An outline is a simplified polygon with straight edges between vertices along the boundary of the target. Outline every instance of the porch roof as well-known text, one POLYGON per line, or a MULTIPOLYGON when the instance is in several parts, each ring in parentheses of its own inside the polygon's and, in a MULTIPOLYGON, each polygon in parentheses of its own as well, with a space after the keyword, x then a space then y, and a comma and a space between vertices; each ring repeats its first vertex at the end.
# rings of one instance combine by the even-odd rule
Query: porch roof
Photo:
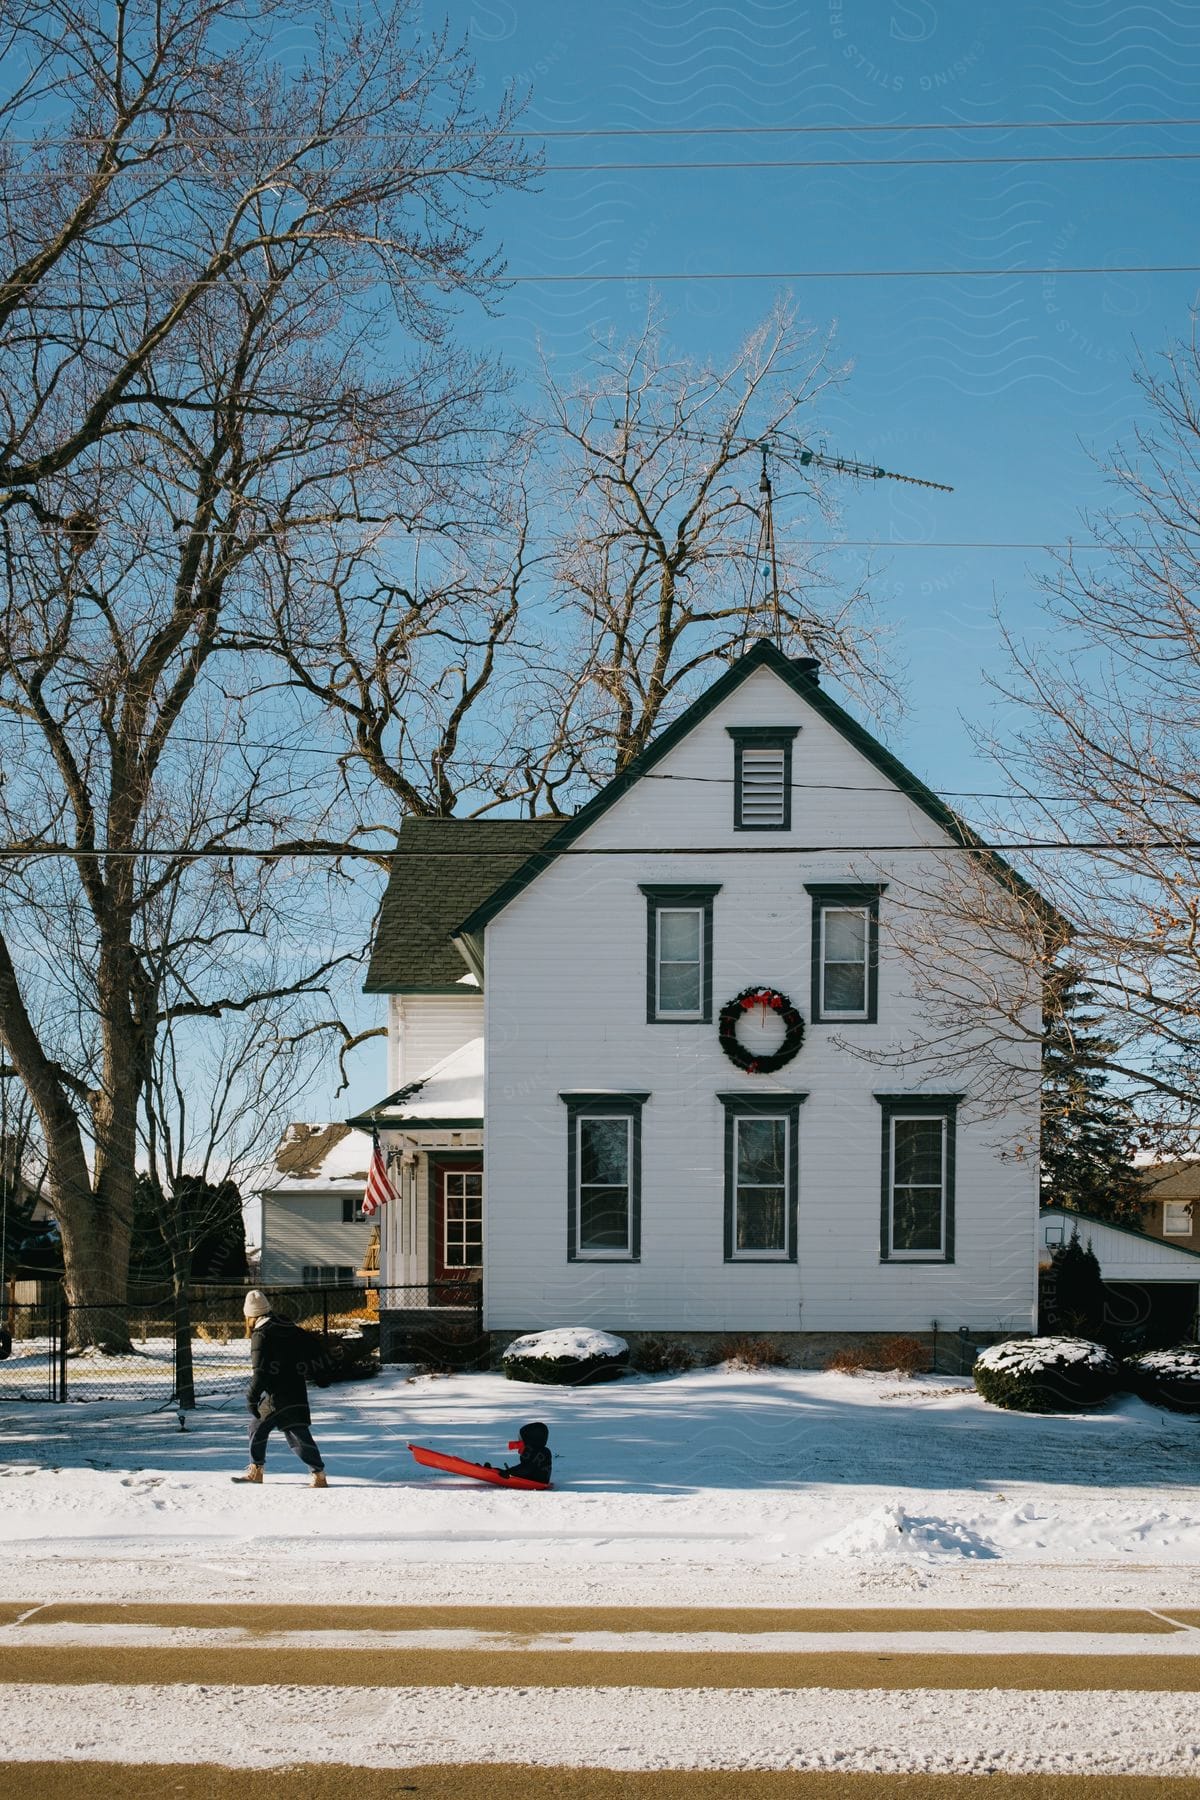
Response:
POLYGON ((347 1123, 363 1130, 479 1129, 483 1123, 483 1037, 474 1038, 433 1065, 424 1075, 407 1084, 347 1123))

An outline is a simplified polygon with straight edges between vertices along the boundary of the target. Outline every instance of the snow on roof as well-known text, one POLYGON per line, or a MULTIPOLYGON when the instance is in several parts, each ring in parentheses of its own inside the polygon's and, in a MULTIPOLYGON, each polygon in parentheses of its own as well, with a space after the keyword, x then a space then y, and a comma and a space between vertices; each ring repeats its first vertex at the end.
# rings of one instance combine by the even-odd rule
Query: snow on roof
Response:
POLYGON ((483 1040, 482 1035, 471 1040, 436 1063, 420 1077, 406 1085, 373 1110, 370 1116, 380 1128, 427 1125, 467 1127, 481 1125, 483 1118, 483 1040))
POLYGON ((261 1193, 360 1192, 365 1184, 370 1153, 370 1142, 343 1122, 305 1123, 293 1122, 287 1127, 275 1154, 273 1168, 267 1171, 256 1191, 261 1193))

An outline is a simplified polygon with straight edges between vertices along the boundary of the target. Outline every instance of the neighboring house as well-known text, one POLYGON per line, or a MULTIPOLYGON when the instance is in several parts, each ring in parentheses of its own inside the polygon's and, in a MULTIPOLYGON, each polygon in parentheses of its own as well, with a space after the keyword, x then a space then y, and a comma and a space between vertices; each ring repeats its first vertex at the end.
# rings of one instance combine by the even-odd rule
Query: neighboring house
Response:
POLYGON ((1200 1252, 1200 1159, 1188 1158, 1144 1165, 1137 1171, 1144 1186, 1147 1205, 1141 1229, 1173 1246, 1200 1252))
POLYGON ((1194 1248, 1148 1231, 1111 1223, 1067 1208, 1042 1208, 1040 1227, 1042 1262, 1048 1265, 1052 1251, 1077 1232, 1082 1243, 1089 1244, 1096 1256, 1107 1292, 1106 1325, 1128 1334, 1131 1340, 1157 1346, 1195 1340, 1200 1299, 1200 1242, 1194 1248))
POLYGON ((290 1124, 275 1154, 271 1176, 261 1188, 261 1252, 258 1278, 263 1286, 331 1286, 362 1285, 365 1281, 364 1267, 373 1233, 371 1221, 363 1216, 362 1207, 371 1149, 360 1134, 344 1123, 308 1124, 290 1124))
MULTIPOLYGON (((366 985, 390 996, 391 1096, 352 1122, 380 1134, 398 1197, 384 1209, 382 1286, 425 1282, 431 1305, 461 1300, 462 1282, 482 1278, 485 1327, 501 1332, 572 1323, 630 1330, 844 1333, 969 1327, 977 1334, 1035 1329, 1039 1207, 1037 1159, 1003 1155, 1005 1142, 1037 1143, 1037 1040, 1030 1034, 1028 1103, 1003 1118, 974 1116, 970 1064, 940 1085, 855 1052, 889 1056, 918 1026, 910 970, 894 947, 966 830, 946 806, 819 688, 815 662, 789 659, 763 641, 731 667, 625 771, 567 821, 405 820, 366 985), (785 994, 804 1018, 803 1047, 774 1071, 736 1066, 717 1036, 722 1007, 747 988, 785 994)), ((778 1050, 784 1024, 767 1006, 737 1009, 743 1062, 778 1050)))

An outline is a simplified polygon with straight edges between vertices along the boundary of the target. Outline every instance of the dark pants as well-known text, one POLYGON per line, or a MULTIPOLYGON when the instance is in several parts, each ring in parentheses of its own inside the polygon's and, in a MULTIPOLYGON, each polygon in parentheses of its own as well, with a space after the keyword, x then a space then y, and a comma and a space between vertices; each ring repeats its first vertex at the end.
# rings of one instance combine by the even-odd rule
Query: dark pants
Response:
POLYGON ((306 1466, 314 1470, 322 1470, 324 1465, 309 1426, 305 1424, 284 1425, 279 1415, 270 1415, 265 1421, 254 1417, 248 1421, 250 1462, 261 1466, 265 1464, 268 1439, 272 1430, 278 1427, 283 1430, 287 1443, 306 1466))

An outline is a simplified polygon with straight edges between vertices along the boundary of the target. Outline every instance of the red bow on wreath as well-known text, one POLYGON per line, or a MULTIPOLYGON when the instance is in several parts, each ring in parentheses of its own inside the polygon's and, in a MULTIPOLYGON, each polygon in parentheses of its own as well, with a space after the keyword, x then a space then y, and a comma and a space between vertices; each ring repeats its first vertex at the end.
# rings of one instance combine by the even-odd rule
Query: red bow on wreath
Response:
POLYGON ((718 1024, 718 1038, 724 1052, 736 1066, 748 1073, 770 1073, 791 1061, 800 1049, 804 1036, 804 1025, 800 1014, 786 995, 768 988, 749 987, 738 994, 721 1009, 718 1024), (742 1014, 756 1005, 780 1014, 785 1028, 784 1040, 778 1051, 767 1055, 753 1055, 742 1046, 737 1038, 737 1024, 742 1014))

